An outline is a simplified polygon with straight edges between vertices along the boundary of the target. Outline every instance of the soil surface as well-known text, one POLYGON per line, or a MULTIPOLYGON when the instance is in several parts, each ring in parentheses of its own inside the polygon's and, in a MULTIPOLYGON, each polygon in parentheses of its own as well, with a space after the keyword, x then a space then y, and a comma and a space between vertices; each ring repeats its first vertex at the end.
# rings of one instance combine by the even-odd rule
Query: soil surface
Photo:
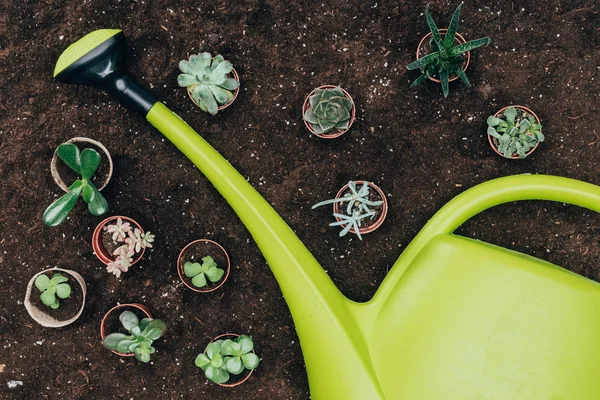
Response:
MULTIPOLYGON (((239 0, 6 1, 0 0, 0 268, 0 399, 230 399, 307 400, 310 394, 300 346, 286 303, 272 274, 244 226, 215 189, 181 153, 146 122, 97 89, 61 84, 52 79, 53 66, 64 48, 96 28, 122 28, 129 41, 129 69, 134 77, 206 138, 258 189, 295 231, 345 295, 360 302, 371 298, 400 254, 425 223, 445 203, 468 188, 497 177, 525 173, 555 174, 600 184, 600 143, 598 123, 600 46, 598 2, 586 0, 558 1, 471 1, 464 5, 459 30, 467 40, 489 35, 494 43, 474 51, 467 73, 473 87, 452 82, 449 98, 443 99, 440 85, 431 82, 409 89, 418 72, 406 70, 426 29, 425 2, 342 0, 313 1, 239 0), (116 170, 104 193, 111 213, 131 216, 156 235, 154 246, 132 270, 115 279, 92 253, 91 235, 101 218, 90 215, 81 200, 65 222, 56 228, 44 227, 41 217, 46 207, 62 193, 50 176, 49 165, 56 146, 76 135, 100 140, 112 153, 116 170), (81 272, 89 286, 85 310, 76 323, 61 329, 43 329, 29 317, 22 303, 28 281, 35 272, 57 265, 81 272), (99 333, 100 318, 113 306, 125 302, 143 302, 169 326, 149 364, 120 358, 101 347, 99 333), (219 52, 233 63, 241 78, 241 90, 234 104, 214 117, 200 111, 177 84, 178 62, 199 51, 219 52), (319 199, 330 198, 351 178, 375 181, 389 197, 389 214, 383 226, 360 241, 326 225, 331 208, 310 209, 319 199), (252 335, 263 362, 247 382, 229 390, 208 382, 193 361, 213 337, 228 331, 252 335), (546 141, 526 160, 506 160, 493 152, 486 136, 486 118, 503 106, 518 103, 534 109, 543 123, 546 141), (231 252, 232 274, 224 289, 202 296, 186 288, 177 277, 176 262, 180 249, 198 237, 216 240, 231 252), (302 122, 302 106, 306 93, 323 84, 341 85, 353 95, 358 117, 350 132, 335 140, 323 140, 309 133, 302 122)), ((600 280, 600 216, 578 207, 539 201, 504 205, 481 213, 456 232, 541 258, 594 280, 600 280)), ((431 13, 440 26, 447 25, 458 2, 431 1, 431 13)))
POLYGON ((222 284, 223 279, 228 279, 227 274, 228 262, 226 254, 217 246, 210 242, 202 241, 190 245, 185 251, 181 259, 181 264, 179 267, 186 282, 191 286, 200 290, 209 290, 222 284), (186 262, 193 262, 202 263, 202 258, 207 256, 211 256, 216 263, 218 268, 223 269, 225 273, 219 281, 213 283, 206 277, 207 285, 201 288, 197 288, 192 282, 192 279, 185 276, 183 268, 186 262))
MULTIPOLYGON (((83 293, 81 287, 76 279, 67 273, 60 273, 68 278, 67 284, 69 284, 71 291, 70 296, 65 299, 60 298, 56 296, 60 304, 59 309, 53 309, 42 302, 40 297, 41 293, 35 286, 32 290, 31 301, 32 305, 33 305, 58 321, 65 321, 75 316, 80 310, 83 299, 83 293)), ((53 274, 46 274, 48 278, 52 278, 53 274)))

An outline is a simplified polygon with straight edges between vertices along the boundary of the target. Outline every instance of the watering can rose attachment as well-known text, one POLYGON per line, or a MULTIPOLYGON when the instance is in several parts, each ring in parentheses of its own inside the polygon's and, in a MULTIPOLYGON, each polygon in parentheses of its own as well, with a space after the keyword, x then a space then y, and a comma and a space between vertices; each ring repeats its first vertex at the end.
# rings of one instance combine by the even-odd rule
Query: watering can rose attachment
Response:
POLYGON ((453 234, 454 230, 472 216, 495 205, 518 200, 549 200, 574 204, 600 212, 600 186, 560 177, 528 175, 499 178, 468 190, 445 205, 425 226, 400 256, 371 300, 365 303, 352 302, 342 295, 313 256, 277 213, 247 181, 215 150, 180 118, 127 76, 125 70, 126 41, 120 30, 99 30, 91 33, 70 46, 57 61, 55 76, 59 81, 90 85, 109 91, 142 115, 186 155, 213 184, 234 209, 257 243, 277 280, 292 314, 300 340, 308 374, 311 396, 315 400, 386 400, 544 399, 587 400, 600 399, 600 385, 593 377, 600 374, 600 284, 533 257, 453 234))

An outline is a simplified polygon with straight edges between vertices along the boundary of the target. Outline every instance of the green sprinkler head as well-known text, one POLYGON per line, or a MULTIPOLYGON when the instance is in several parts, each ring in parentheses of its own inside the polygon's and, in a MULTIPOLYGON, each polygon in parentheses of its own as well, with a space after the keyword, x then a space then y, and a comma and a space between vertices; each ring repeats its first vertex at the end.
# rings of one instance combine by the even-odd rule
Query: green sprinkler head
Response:
POLYGON ((69 46, 60 56, 55 66, 54 77, 59 81, 90 86, 102 89, 116 96, 127 105, 145 116, 157 100, 143 88, 127 75, 126 68, 126 59, 127 43, 124 35, 120 29, 102 29, 90 33, 69 46))

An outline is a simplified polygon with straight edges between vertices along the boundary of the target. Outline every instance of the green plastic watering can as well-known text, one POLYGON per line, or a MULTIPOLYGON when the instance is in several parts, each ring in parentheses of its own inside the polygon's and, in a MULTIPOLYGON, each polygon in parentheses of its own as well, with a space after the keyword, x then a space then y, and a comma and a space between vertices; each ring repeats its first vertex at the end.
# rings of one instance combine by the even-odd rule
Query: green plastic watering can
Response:
POLYGON ((453 231, 473 215, 496 205, 517 200, 550 200, 574 204, 600 212, 600 187, 571 179, 551 176, 521 175, 496 179, 467 190, 444 206, 425 226, 400 256, 372 299, 365 303, 353 302, 342 295, 309 251, 277 213, 237 171, 186 123, 127 76, 125 72, 126 40, 120 30, 99 30, 91 33, 70 46, 61 56, 56 65, 55 77, 64 82, 85 84, 108 90, 141 114, 187 156, 214 185, 238 214, 260 248, 279 284, 292 315, 304 354, 312 400, 600 400, 600 285, 545 261, 479 241, 455 235, 453 231))

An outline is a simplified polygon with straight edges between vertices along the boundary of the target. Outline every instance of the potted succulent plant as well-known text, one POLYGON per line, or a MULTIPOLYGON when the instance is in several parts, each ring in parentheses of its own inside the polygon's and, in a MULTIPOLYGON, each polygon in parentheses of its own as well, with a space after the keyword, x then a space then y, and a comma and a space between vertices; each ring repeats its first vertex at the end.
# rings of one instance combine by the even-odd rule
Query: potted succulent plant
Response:
POLYGON ((487 119, 488 129, 488 139, 490 144, 496 153, 506 158, 513 159, 523 159, 532 153, 545 138, 542 132, 542 126, 540 121, 536 114, 527 107, 516 105, 505 107, 487 119))
POLYGON ((333 204, 333 214, 336 219, 330 226, 342 226, 343 228, 339 235, 344 236, 349 232, 357 235, 360 240, 362 240, 362 235, 373 231, 381 225, 387 216, 388 205, 386 197, 382 190, 372 182, 358 180, 356 181, 351 181, 341 189, 339 191, 334 199, 326 200, 313 205, 312 209, 329 204, 333 204), (357 185, 362 185, 358 189, 357 185))
POLYGON ((140 260, 147 248, 151 248, 154 241, 154 235, 149 232, 145 232, 139 224, 133 219, 123 216, 113 216, 104 220, 95 228, 92 238, 92 245, 94 252, 100 261, 107 265, 107 271, 119 277, 122 272, 127 272, 129 268, 140 260))
POLYGON ((196 366, 200 368, 204 371, 206 378, 224 387, 232 387, 240 385, 247 380, 260 363, 260 358, 255 354, 253 341, 248 335, 225 334, 217 337, 210 342, 203 353, 199 354, 195 361, 196 366))
POLYGON ((460 77, 466 86, 470 88, 470 83, 465 73, 470 61, 470 51, 474 49, 491 43, 491 39, 487 37, 467 42, 457 31, 462 3, 455 10, 448 29, 438 29, 429 12, 429 3, 426 8, 426 18, 430 33, 423 37, 417 49, 415 61, 407 65, 408 70, 420 69, 422 74, 412 83, 411 87, 421 84, 427 78, 437 82, 441 82, 444 98, 449 95, 449 82, 460 77))
POLYGON ((81 275, 74 271, 60 268, 55 268, 42 271, 34 275, 28 283, 24 304, 30 316, 42 326, 56 328, 68 325, 74 322, 81 314, 84 308, 86 293, 86 284, 81 275))
POLYGON ((138 304, 122 304, 111 309, 104 317, 101 324, 101 329, 102 345, 106 348, 123 357, 134 356, 140 361, 145 363, 149 362, 152 354, 154 354, 155 349, 152 345, 154 341, 163 336, 166 329, 166 324, 162 321, 157 319, 153 319, 145 306, 138 304), (118 317, 119 327, 115 318, 117 309, 129 308, 120 313, 118 317), (123 329, 128 333, 115 332, 115 330, 123 329), (139 316, 136 313, 144 313, 139 316), (107 335, 107 331, 113 332, 107 335))
POLYGON ((177 262, 177 266, 178 274, 182 282, 189 288, 197 292, 205 293, 215 291, 223 285, 229 276, 230 270, 230 259, 226 250, 220 245, 212 240, 204 239, 200 239, 190 243, 183 248, 180 253, 177 262))
POLYGON ((355 120, 355 107, 353 99, 348 92, 339 86, 328 85, 324 85, 313 90, 306 98, 303 105, 303 119, 305 124, 309 131, 319 137, 330 139, 339 137, 349 130, 355 120))
POLYGON ((192 100, 200 109, 213 115, 217 114, 217 112, 229 106, 237 97, 240 85, 239 76, 229 61, 224 60, 223 56, 218 55, 213 58, 210 53, 205 52, 197 55, 191 55, 188 60, 180 60, 179 67, 182 73, 177 78, 179 86, 187 88, 188 95, 192 100))
POLYGON ((67 218, 80 196, 88 205, 88 209, 92 215, 98 216, 103 215, 109 210, 107 202, 100 192, 112 175, 112 161, 108 152, 104 146, 98 142, 85 138, 75 138, 60 145, 56 150, 51 163, 51 170, 53 177, 59 186, 67 193, 52 203, 45 211, 43 215, 43 222, 49 226, 57 226, 67 218), (104 182, 99 190, 93 182, 93 178, 101 163, 102 159, 100 153, 93 148, 89 147, 81 151, 74 142, 90 142, 104 151, 109 161, 109 169, 104 182), (58 172, 57 157, 72 171, 80 176, 68 188, 58 172))

